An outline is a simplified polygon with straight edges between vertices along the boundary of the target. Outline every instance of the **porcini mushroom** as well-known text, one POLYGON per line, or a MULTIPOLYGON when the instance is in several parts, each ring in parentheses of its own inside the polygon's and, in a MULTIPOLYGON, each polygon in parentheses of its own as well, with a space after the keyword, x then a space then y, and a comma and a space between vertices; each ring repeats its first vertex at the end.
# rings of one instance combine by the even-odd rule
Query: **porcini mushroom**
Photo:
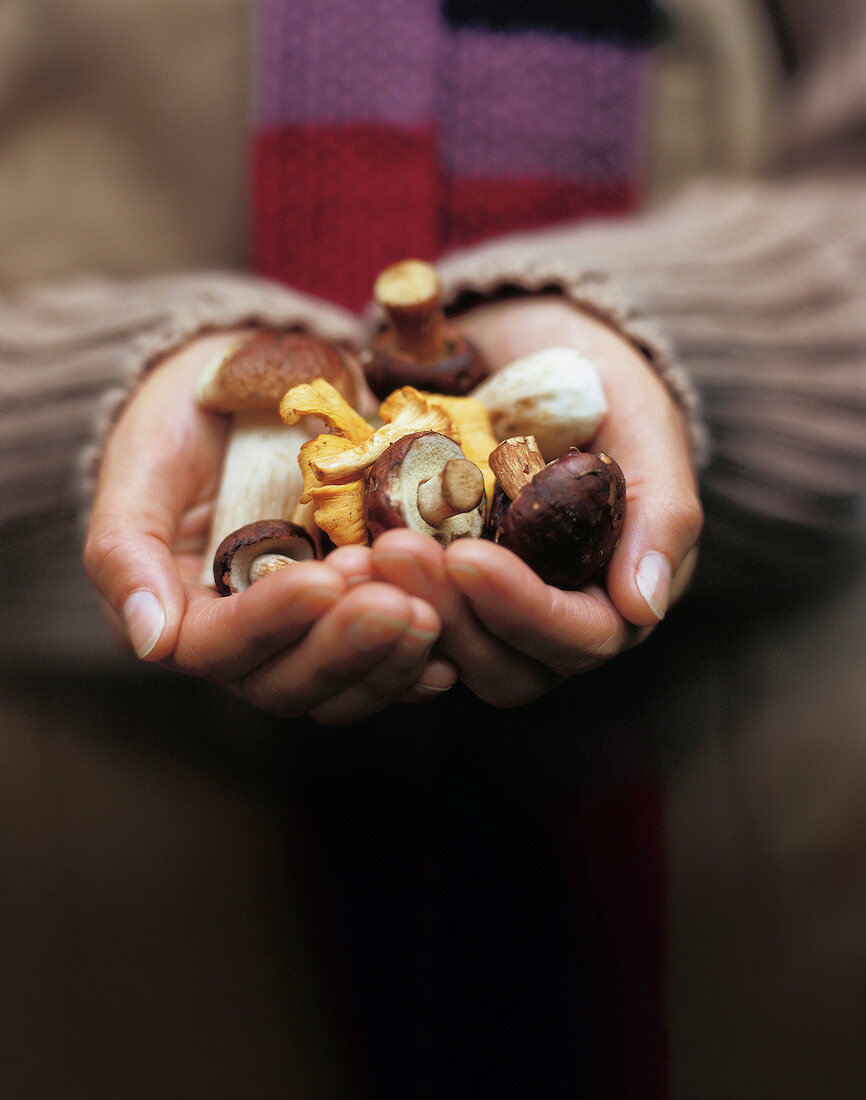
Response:
POLYGON ((494 432, 499 440, 517 436, 534 436, 546 461, 554 459, 573 446, 582 446, 592 438, 607 413, 607 404, 599 373, 593 364, 571 347, 551 347, 516 360, 488 378, 472 391, 471 395, 487 407, 494 432))
POLYGON ((458 445, 448 437, 431 430, 407 434, 388 447, 367 472, 364 499, 364 520, 371 541, 385 531, 397 527, 406 527, 431 536, 444 546, 458 538, 482 536, 484 528, 486 505, 483 475, 477 467, 466 459, 458 445))
POLYGON ((409 259, 390 266, 380 273, 374 285, 374 298, 386 315, 386 324, 359 356, 370 387, 380 400, 396 389, 405 385, 445 394, 465 395, 488 375, 489 368, 478 350, 462 336, 443 313, 441 285, 434 267, 424 261, 409 259))
POLYGON ((216 549, 212 566, 214 583, 220 595, 235 594, 246 590, 252 583, 293 563, 317 558, 317 548, 311 535, 302 527, 290 522, 281 520, 261 520, 246 525, 228 535, 216 549))
POLYGON ((264 516, 291 519, 302 492, 302 479, 298 464, 299 449, 318 430, 310 420, 289 428, 279 416, 280 401, 286 391, 298 384, 324 377, 351 402, 356 398, 355 378, 346 352, 331 343, 301 332, 261 332, 245 339, 231 351, 208 366, 197 384, 196 399, 201 407, 233 416, 201 583, 211 584, 210 565, 217 547, 226 535, 264 516))
POLYGON ((533 437, 517 437, 502 442, 490 455, 490 463, 499 483, 489 523, 490 538, 519 555, 546 583, 564 590, 577 589, 599 574, 607 565, 619 538, 625 515, 625 479, 616 461, 603 453, 593 454, 573 448, 547 465, 533 437))

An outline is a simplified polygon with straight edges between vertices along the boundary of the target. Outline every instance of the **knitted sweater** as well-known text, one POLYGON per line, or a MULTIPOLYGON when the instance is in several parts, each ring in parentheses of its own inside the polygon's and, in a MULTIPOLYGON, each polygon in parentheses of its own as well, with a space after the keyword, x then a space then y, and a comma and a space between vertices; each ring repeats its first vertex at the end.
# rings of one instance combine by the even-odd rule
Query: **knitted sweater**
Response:
MULTIPOLYGON (((458 251, 440 262, 450 304, 497 292, 503 287, 558 288, 579 304, 601 312, 644 349, 690 411, 698 450, 702 447, 694 393, 669 349, 674 346, 700 392, 714 453, 701 484, 708 517, 698 584, 731 595, 778 577, 781 587, 811 578, 859 528, 864 477, 863 380, 862 176, 836 174, 762 183, 710 182, 641 217, 589 219, 458 251)), ((291 133, 305 149, 320 148, 322 134, 352 136, 351 111, 400 146, 445 134, 424 186, 438 233, 410 240, 429 256, 458 240, 524 223, 528 207, 511 203, 507 220, 490 196, 586 194, 635 194, 640 92, 652 25, 649 8, 636 3, 618 32, 590 5, 577 5, 578 26, 528 28, 521 5, 496 6, 507 27, 468 18, 466 5, 446 5, 444 21, 424 0, 406 22, 404 4, 382 6, 373 43, 391 40, 404 62, 419 46, 414 21, 432 34, 439 68, 407 82, 417 94, 402 98, 385 78, 369 83, 383 68, 378 54, 362 64, 347 36, 301 34, 292 22, 302 8, 269 0, 262 9, 262 79, 254 142, 256 254, 263 272, 296 275, 295 284, 322 285, 326 256, 333 256, 334 299, 359 302, 377 263, 411 251, 403 232, 416 216, 399 203, 381 207, 382 224, 396 227, 383 251, 375 252, 370 208, 351 207, 342 180, 380 171, 385 141, 366 144, 367 160, 336 176, 318 154, 305 156, 300 194, 316 185, 341 213, 332 227, 317 223, 315 259, 291 251, 309 211, 260 199, 273 164, 261 150, 291 133), (552 132, 526 143, 532 163, 499 158, 497 142, 485 145, 482 135, 512 122, 524 137, 526 122, 495 96, 476 99, 485 123, 463 142, 474 92, 485 92, 495 71, 504 97, 515 54, 539 50, 575 83, 564 107, 533 64, 520 74, 550 106, 552 132), (466 51, 489 77, 478 84, 460 85, 451 61, 466 51), (358 79, 311 84, 312 60, 325 52, 329 74, 352 72, 358 79), (453 133, 429 113, 446 102, 453 133), (352 87, 365 89, 365 102, 338 104, 352 87), (596 105, 567 114, 574 100, 596 105), (456 216, 472 208, 471 229, 456 216), (614 95, 605 73, 621 77, 614 95), (353 249, 340 246, 351 229, 353 249), (281 236, 285 252, 271 247, 281 236)), ((101 426, 154 358, 199 330, 243 321, 304 326, 359 342, 366 331, 358 316, 270 281, 225 271, 119 280, 87 277, 22 288, 0 297, 1 414, 0 507, 3 536, 26 582, 10 605, 16 653, 36 660, 40 654, 105 652, 74 548, 74 469, 99 405, 101 426), (43 546, 65 547, 46 570, 43 546)), ((335 15, 326 3, 314 10, 333 31, 335 15)), ((821 135, 845 132, 824 117, 821 135)), ((833 102, 822 85, 810 102, 833 102)), ((544 222, 551 208, 544 203, 531 214, 544 222)), ((388 169, 414 171, 412 157, 388 169)))

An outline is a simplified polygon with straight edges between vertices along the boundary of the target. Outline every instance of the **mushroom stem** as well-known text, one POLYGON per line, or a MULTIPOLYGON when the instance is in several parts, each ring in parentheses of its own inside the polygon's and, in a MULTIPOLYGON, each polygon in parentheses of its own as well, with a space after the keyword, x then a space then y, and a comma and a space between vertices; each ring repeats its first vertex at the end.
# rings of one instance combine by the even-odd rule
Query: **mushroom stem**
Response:
POLYGON ((303 488, 298 456, 300 448, 313 434, 305 423, 289 428, 280 418, 276 408, 243 410, 234 413, 224 464, 221 482, 211 527, 210 543, 205 554, 202 583, 212 584, 211 564, 218 546, 228 534, 250 523, 266 517, 289 519, 297 506, 303 488))
POLYGON ((406 260, 385 269, 376 280, 374 294, 376 301, 386 313, 393 327, 399 348, 420 361, 434 360, 442 355, 445 338, 444 329, 445 319, 441 304, 441 288, 435 269, 422 261, 406 260))
POLYGON ((481 471, 469 460, 456 458, 449 460, 438 474, 420 483, 417 492, 417 509, 422 519, 435 528, 452 516, 469 512, 478 507, 484 495, 484 480, 481 471))
POLYGON ((519 493, 546 464, 535 438, 531 436, 516 436, 502 442, 491 452, 488 461, 499 484, 510 499, 514 500, 519 493))
POLYGON ((249 574, 250 585, 264 577, 277 572, 289 565, 297 563, 295 559, 283 554, 275 553, 267 553, 256 557, 250 565, 249 574))

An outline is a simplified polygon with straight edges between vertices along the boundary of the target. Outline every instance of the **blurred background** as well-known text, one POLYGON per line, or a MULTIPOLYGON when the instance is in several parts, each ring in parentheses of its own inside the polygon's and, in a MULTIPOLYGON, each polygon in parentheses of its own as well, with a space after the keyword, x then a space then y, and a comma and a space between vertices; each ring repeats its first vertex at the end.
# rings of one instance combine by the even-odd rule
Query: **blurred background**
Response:
MULTIPOLYGON (((0 662, 0 1093, 9 1096, 346 1096, 339 1041, 317 990, 328 976, 328 943, 309 944, 307 903, 284 868, 304 864, 305 854, 290 845, 281 781, 275 776, 271 726, 201 685, 176 683, 117 654, 77 562, 65 556, 50 573, 6 578, 11 595, 0 662), (159 738, 181 710, 192 716, 184 743, 159 738), (205 745, 199 737, 202 713, 215 732, 205 745)), ((838 584, 785 617, 772 614, 713 642, 720 664, 691 661, 671 643, 684 672, 654 704, 658 730, 675 730, 681 713, 703 715, 687 730, 660 741, 667 835, 667 1021, 673 1094, 686 1100, 740 1097, 851 1098, 866 1091, 866 584, 855 562, 838 584)), ((111 0, 0 0, 0 285, 13 304, 19 288, 76 273, 129 276, 247 264, 247 154, 253 14, 245 0, 111 0)), ((753 178, 795 168, 804 156, 860 173, 866 130, 855 114, 866 100, 866 21, 860 0, 665 0, 671 26, 654 66, 645 138, 644 205, 663 204, 698 177, 753 178)), ((38 525, 7 509, 0 539, 20 562, 42 538, 38 525)), ((55 512, 73 524, 72 474, 55 485, 55 512)), ((83 437, 59 428, 56 443, 72 466, 83 437)))

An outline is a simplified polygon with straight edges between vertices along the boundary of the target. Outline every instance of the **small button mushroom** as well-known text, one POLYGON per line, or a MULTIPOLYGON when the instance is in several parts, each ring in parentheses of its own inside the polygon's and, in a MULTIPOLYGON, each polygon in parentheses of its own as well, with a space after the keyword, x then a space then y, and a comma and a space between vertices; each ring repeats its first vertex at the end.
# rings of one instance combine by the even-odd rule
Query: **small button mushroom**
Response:
POLYGON ((491 453, 490 464, 500 485, 494 500, 488 531, 492 540, 515 552, 549 585, 570 591, 579 588, 601 572, 608 563, 621 533, 625 512, 625 480, 618 463, 603 453, 593 454, 573 449, 546 465, 532 436, 505 440, 491 453))
POLYGON ((298 561, 314 560, 318 556, 313 538, 303 527, 285 520, 261 520, 246 525, 228 535, 217 548, 213 561, 213 579, 219 595, 227 595, 242 592, 259 579, 298 561))
POLYGON ((484 528, 486 508, 483 475, 477 467, 466 459, 458 445, 446 436, 427 431, 408 434, 391 445, 370 468, 366 477, 364 504, 365 522, 371 541, 387 530, 397 527, 406 527, 431 536, 444 546, 458 538, 482 536, 484 528))
POLYGON ((289 428, 279 416, 280 398, 293 386, 319 378, 328 379, 350 402, 356 399, 355 369, 346 353, 336 345, 302 332, 266 332, 246 337, 227 354, 211 363, 198 380, 195 399, 202 408, 233 415, 201 583, 210 584, 210 565, 217 546, 227 534, 266 515, 289 519, 296 509, 302 490, 302 481, 297 458, 301 446, 315 434, 308 421, 289 428))
POLYGON ((465 395, 487 376, 489 369, 478 350, 458 332, 445 316, 442 306, 441 286, 435 269, 428 263, 418 260, 405 260, 381 271, 374 286, 374 298, 386 315, 387 323, 359 356, 369 385, 380 401, 397 388, 407 385, 443 394, 465 395))
POLYGON ((592 438, 607 413, 607 403, 599 374, 595 366, 572 347, 550 347, 514 361, 481 383, 471 394, 487 407, 493 428, 499 440, 517 436, 534 436, 546 461, 556 458, 572 446, 582 446, 592 438))

